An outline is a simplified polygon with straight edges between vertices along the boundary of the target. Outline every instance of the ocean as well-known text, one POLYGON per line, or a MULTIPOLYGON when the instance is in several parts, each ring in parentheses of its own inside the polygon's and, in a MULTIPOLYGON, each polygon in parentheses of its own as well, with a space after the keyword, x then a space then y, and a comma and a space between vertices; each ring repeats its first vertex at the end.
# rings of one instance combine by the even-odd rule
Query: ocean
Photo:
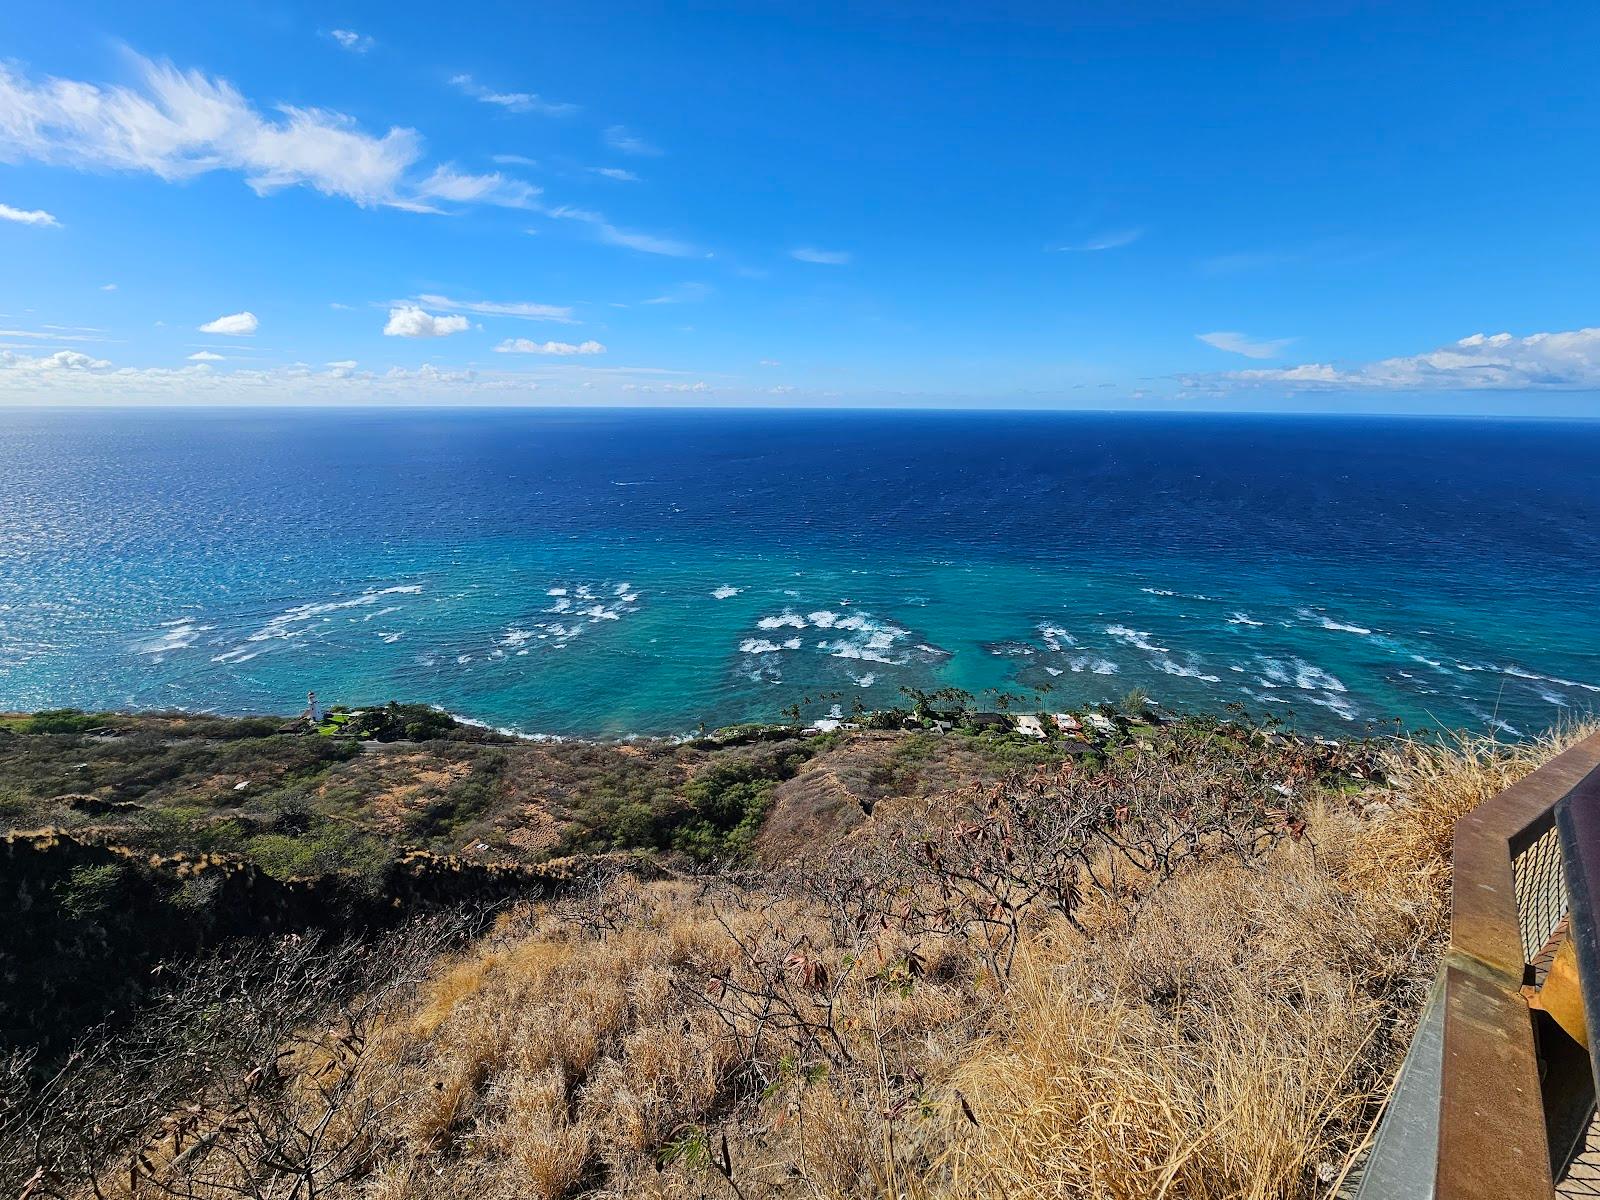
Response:
POLYGON ((67 706, 291 713, 313 689, 326 704, 413 700, 519 733, 605 737, 675 734, 800 709, 807 719, 898 703, 902 688, 963 687, 988 708, 1002 692, 1025 712, 1118 698, 1137 686, 1170 709, 1220 711, 1231 702, 1321 735, 1355 736, 1373 729, 1470 729, 1519 738, 1600 705, 1600 423, 1120 414, 604 410, 428 411, 0 410, 0 710, 67 706))

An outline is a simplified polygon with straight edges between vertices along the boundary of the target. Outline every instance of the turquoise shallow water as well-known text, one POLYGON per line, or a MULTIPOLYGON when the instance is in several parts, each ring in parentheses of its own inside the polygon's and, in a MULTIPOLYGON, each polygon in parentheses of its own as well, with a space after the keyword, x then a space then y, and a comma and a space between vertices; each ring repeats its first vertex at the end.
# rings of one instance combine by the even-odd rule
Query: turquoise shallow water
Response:
POLYGON ((1136 685, 1173 707, 1215 709, 1232 700, 1322 733, 1351 734, 1385 721, 1527 733, 1600 703, 1600 425, 1092 415, 628 412, 11 412, 0 417, 0 707, 120 706, 292 712, 311 688, 328 702, 415 699, 521 732, 609 736, 681 732, 803 705, 808 716, 896 702, 901 685, 1019 693, 1028 709, 1117 697, 1136 685))

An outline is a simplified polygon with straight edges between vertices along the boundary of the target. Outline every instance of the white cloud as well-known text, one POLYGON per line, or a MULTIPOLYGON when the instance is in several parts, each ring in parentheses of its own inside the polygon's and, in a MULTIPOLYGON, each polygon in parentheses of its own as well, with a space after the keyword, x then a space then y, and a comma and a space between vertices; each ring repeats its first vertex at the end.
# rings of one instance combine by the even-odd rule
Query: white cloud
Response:
POLYGON ((248 311, 223 316, 197 327, 200 332, 233 336, 248 336, 257 332, 259 325, 257 317, 248 311))
POLYGON ((364 54, 371 50, 375 44, 374 39, 351 30, 343 29, 335 29, 330 31, 329 36, 343 48, 357 54, 364 54))
POLYGON ((712 290, 707 284, 696 282, 686 282, 677 286, 658 296, 642 301, 646 304, 659 305, 700 302, 711 294, 712 290))
POLYGON ((466 301, 435 294, 421 294, 414 303, 448 311, 457 311, 483 315, 506 316, 529 320, 547 321, 570 324, 576 323, 571 307, 529 302, 466 301))
POLYGON ((495 163, 503 165, 516 165, 528 167, 538 167, 538 161, 529 157, 518 154, 497 154, 490 157, 495 163))
POLYGON ((103 331, 90 327, 67 326, 46 324, 37 330, 13 329, 0 329, 0 337, 25 339, 56 342, 95 342, 104 341, 103 331))
POLYGON ((394 127, 381 138, 362 132, 348 116, 322 109, 279 106, 277 119, 265 119, 229 82, 133 55, 138 82, 135 86, 101 86, 56 78, 35 82, 0 64, 0 161, 34 160, 83 168, 149 172, 168 180, 186 179, 218 169, 239 170, 258 195, 299 184, 364 205, 397 203, 405 174, 420 156, 421 138, 414 130, 394 127))
POLYGON ((759 361, 759 365, 763 367, 777 367, 781 365, 781 361, 768 359, 763 359, 759 361))
POLYGON ((1520 337, 1504 332, 1491 335, 1473 334, 1447 346, 1417 355, 1396 357, 1349 367, 1315 363, 1280 369, 1254 369, 1186 379, 1186 383, 1206 387, 1229 384, 1301 386, 1315 388, 1379 389, 1409 391, 1442 390, 1600 390, 1600 327, 1561 332, 1542 332, 1520 337))
POLYGON ((59 227, 59 221, 51 214, 43 210, 23 210, 0 203, 0 220, 30 225, 38 225, 48 227, 59 227))
POLYGON ((1056 251, 1073 253, 1105 251, 1125 247, 1134 243, 1142 236, 1144 231, 1138 227, 1101 233, 1079 243, 1062 245, 1054 248, 1056 251))
POLYGON ((636 173, 622 168, 606 167, 590 168, 594 174, 616 181, 633 182, 639 182, 640 178, 636 173))
POLYGON ((419 197, 463 203, 485 203, 514 208, 530 208, 542 189, 522 181, 508 178, 497 172, 485 175, 456 172, 451 166, 439 166, 417 186, 416 193, 419 197))
POLYGON ((62 350, 46 356, 31 356, 0 350, 0 369, 24 371, 56 371, 61 370, 84 371, 102 370, 111 366, 110 362, 98 359, 74 350, 62 350))
POLYGON ((411 338, 441 337, 466 331, 471 327, 466 317, 457 315, 439 317, 428 313, 418 306, 406 305, 392 309, 383 331, 384 335, 411 338))
POLYGON ((647 253, 672 257, 696 257, 700 252, 697 248, 680 240, 634 231, 623 230, 612 225, 602 223, 597 228, 597 235, 602 242, 647 253))
POLYGON ((325 363, 326 367, 330 376, 341 379, 350 378, 354 373, 359 364, 354 360, 341 360, 325 363))
POLYGON ((602 242, 648 253, 672 257, 696 257, 704 253, 693 245, 676 239, 621 229, 610 223, 601 213, 569 206, 539 209, 543 214, 552 218, 578 221, 592 226, 596 231, 596 237, 602 242))
POLYGON ((497 353, 520 353, 565 356, 602 354, 607 348, 597 341, 590 340, 577 344, 552 341, 541 343, 525 338, 517 338, 504 340, 494 348, 497 353))
POLYGON ((1195 335, 1197 339, 1219 350, 1257 359, 1277 358, 1295 339, 1289 338, 1266 340, 1252 338, 1242 333, 1229 331, 1217 331, 1195 335))
POLYGON ((623 125, 614 125, 607 128, 604 135, 606 144, 619 152, 637 156, 660 156, 664 151, 633 134, 623 125))
POLYGON ((712 390, 708 384, 703 381, 699 381, 692 384, 686 382, 678 383, 638 384, 628 383, 623 385, 622 391, 629 392, 651 393, 655 392, 672 393, 705 393, 712 390))
MULTIPOLYGON (((134 56, 137 84, 106 87, 64 79, 31 80, 0 64, 0 161, 35 160, 84 168, 150 172, 166 180, 182 180, 219 169, 238 170, 259 195, 299 184, 367 206, 383 205, 435 213, 434 200, 528 208, 540 189, 500 174, 470 175, 443 164, 417 182, 413 173, 422 155, 422 139, 414 130, 394 126, 382 138, 362 131, 349 116, 322 109, 280 105, 276 117, 264 117, 227 81, 134 56)), ((20 214, 12 219, 54 224, 49 214, 20 214)), ((0 216, 20 211, 0 208, 0 216)))
POLYGON ((851 262, 851 253, 843 251, 833 251, 809 247, 799 247, 790 251, 790 256, 799 261, 816 264, 831 265, 845 265, 851 262))
POLYGON ((100 290, 104 292, 113 292, 118 290, 118 286, 115 282, 101 285, 100 290))
POLYGON ((497 92, 478 83, 468 74, 460 74, 451 78, 450 82, 465 94, 486 103, 503 107, 509 111, 521 113, 534 112, 551 116, 568 115, 578 111, 578 105, 547 101, 536 94, 523 92, 497 92))
POLYGON ((224 356, 205 350, 201 350, 187 356, 188 361, 197 362, 215 362, 224 360, 224 356))

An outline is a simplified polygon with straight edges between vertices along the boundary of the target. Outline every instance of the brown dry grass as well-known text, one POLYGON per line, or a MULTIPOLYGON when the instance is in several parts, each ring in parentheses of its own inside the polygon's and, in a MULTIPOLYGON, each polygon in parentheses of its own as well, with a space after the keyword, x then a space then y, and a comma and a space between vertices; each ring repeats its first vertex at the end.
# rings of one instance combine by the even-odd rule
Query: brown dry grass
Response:
MULTIPOLYGON (((1385 783, 1360 800, 1307 790, 1295 829, 1251 853, 1199 852, 1171 874, 1131 871, 1077 908, 1075 924, 1039 905, 1022 912, 1009 974, 996 969, 996 927, 906 918, 946 885, 909 875, 898 885, 895 913, 847 921, 842 893, 759 880, 741 885, 619 880, 590 901, 545 904, 506 917, 486 941, 439 967, 413 1001, 388 1015, 352 1069, 386 1116, 366 1175, 343 1192, 399 1200, 457 1197, 1035 1197, 1319 1200, 1369 1126, 1435 967, 1447 909, 1450 822, 1589 731, 1576 729, 1513 748, 1469 738, 1448 746, 1397 744, 1383 759, 1385 783)), ((1168 788, 1170 779, 1134 772, 1142 786, 1168 788)))

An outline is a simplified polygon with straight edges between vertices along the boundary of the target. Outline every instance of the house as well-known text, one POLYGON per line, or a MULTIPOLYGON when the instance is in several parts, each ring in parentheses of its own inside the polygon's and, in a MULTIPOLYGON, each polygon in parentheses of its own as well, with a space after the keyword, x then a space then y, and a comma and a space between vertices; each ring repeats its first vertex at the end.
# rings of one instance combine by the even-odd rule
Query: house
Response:
POLYGON ((1083 716, 1083 721, 1100 734, 1108 736, 1116 734, 1119 730, 1115 723, 1108 718, 1098 713, 1088 713, 1083 716))
POLYGON ((1046 733, 1038 717, 1031 714, 1020 714, 1015 719, 1016 731, 1026 736, 1042 740, 1046 738, 1046 733))
POLYGON ((973 714, 966 719, 966 723, 972 728, 980 731, 995 730, 1003 732, 1009 730, 1011 726, 1007 718, 996 712, 981 712, 973 714))

